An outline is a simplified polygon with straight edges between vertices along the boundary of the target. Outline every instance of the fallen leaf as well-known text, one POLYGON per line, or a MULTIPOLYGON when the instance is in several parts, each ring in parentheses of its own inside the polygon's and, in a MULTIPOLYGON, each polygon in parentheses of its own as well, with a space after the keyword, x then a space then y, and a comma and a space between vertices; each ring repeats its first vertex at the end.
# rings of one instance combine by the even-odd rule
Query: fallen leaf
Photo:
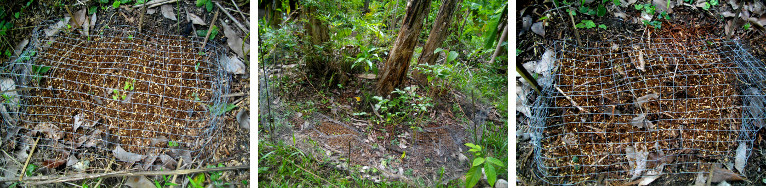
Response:
POLYGON ((223 63, 225 71, 234 74, 245 74, 246 72, 246 67, 244 64, 238 57, 234 56, 222 56, 221 58, 221 62, 223 63))
POLYGON ((645 65, 646 65, 643 55, 644 54, 640 51, 638 51, 639 55, 638 56, 639 64, 637 65, 637 69, 642 70, 640 71, 645 71, 645 65))
POLYGON ((84 8, 74 13, 74 20, 72 20, 76 23, 71 26, 75 28, 80 27, 81 27, 85 24, 88 19, 87 15, 86 17, 87 10, 86 9, 88 8, 84 8))
POLYGON ((727 18, 734 17, 735 15, 736 14, 729 11, 725 11, 725 12, 720 13, 721 15, 727 18))
POLYGON ((648 185, 657 179, 661 173, 662 167, 664 164, 659 167, 655 169, 648 171, 645 176, 644 175, 637 185, 642 186, 648 185))
POLYGON ((117 145, 113 152, 114 155, 118 160, 130 163, 133 163, 141 160, 144 156, 142 155, 129 152, 126 151, 118 145, 117 145))
POLYGON ((58 34, 62 28, 66 27, 69 22, 70 18, 71 17, 65 17, 64 20, 62 20, 53 25, 51 25, 48 29, 44 29, 44 31, 48 37, 58 34))
POLYGON ((158 157, 157 155, 147 155, 142 162, 143 162, 143 168, 144 170, 148 170, 151 167, 158 157))
POLYGON ((79 161, 75 155, 69 155, 66 165, 68 167, 72 166, 79 162, 79 161))
POLYGON ((223 27, 224 33, 224 34, 227 38, 227 43, 231 50, 235 52, 240 58, 245 58, 245 56, 244 52, 247 52, 249 49, 249 44, 244 42, 237 33, 237 32, 232 29, 229 25, 223 22, 220 22, 222 27, 223 27))
POLYGON ((706 185, 707 175, 704 173, 699 173, 698 172, 697 177, 695 181, 695 184, 693 185, 698 186, 704 186, 706 185))
POLYGON ((200 25, 207 25, 200 17, 192 13, 188 13, 188 20, 190 20, 193 24, 200 25))
POLYGON ((248 130, 249 130, 249 121, 250 123, 249 111, 245 110, 241 110, 237 113, 236 118, 238 123, 239 122, 241 128, 248 130))
POLYGON ((630 165, 632 169, 631 181, 639 177, 646 168, 646 163, 648 155, 648 151, 637 151, 633 146, 629 146, 627 147, 626 148, 626 155, 628 159, 629 163, 629 167, 630 165))
POLYGON ((711 180, 711 182, 732 181, 738 181, 745 180, 738 174, 733 172, 733 171, 715 166, 713 170, 713 174, 711 180))
POLYGON ((12 55, 20 56, 24 48, 28 45, 29 41, 29 39, 24 39, 16 45, 14 49, 14 54, 12 55))
POLYGON ((77 161, 72 167, 77 171, 81 172, 87 170, 89 167, 89 161, 87 160, 77 161))
POLYGON ((177 161, 168 155, 164 154, 163 154, 159 156, 160 160, 162 161, 163 165, 166 169, 175 170, 177 165, 177 161))
POLYGON ((166 4, 161 6, 161 12, 163 16, 164 17, 174 21, 177 20, 172 6, 168 4, 166 4))
POLYGON ((60 159, 48 159, 43 161, 43 167, 53 169, 58 167, 67 162, 66 160, 60 159))
POLYGON ((144 176, 135 176, 131 177, 127 177, 129 178, 125 181, 125 185, 126 185, 133 188, 140 188, 155 187, 155 185, 148 179, 144 176))
POLYGON ((663 12, 663 11, 669 14, 673 13, 673 9, 672 9, 675 5, 675 1, 663 0, 652 0, 652 5, 654 5, 656 9, 656 12, 663 12), (670 5, 670 7, 667 6, 670 5))
POLYGON ((147 9, 147 14, 154 15, 152 14, 156 13, 156 9, 154 8, 150 8, 152 9, 147 9))
POLYGON ((620 0, 621 3, 620 4, 621 7, 627 7, 637 2, 637 0, 620 0))
POLYGON ((739 2, 736 0, 729 0, 728 2, 729 4, 734 10, 739 9, 739 2))
POLYGON ((88 147, 94 147, 98 145, 103 139, 102 138, 102 131, 97 129, 89 135, 87 140, 83 146, 87 148, 88 147))
POLYGON ((723 181, 716 186, 731 186, 731 184, 727 183, 729 182, 723 181))
POLYGON ((522 22, 522 30, 529 30, 532 25, 532 20, 531 16, 527 15, 528 16, 523 17, 522 22))
POLYGON ((743 142, 740 142, 738 147, 736 151, 735 164, 735 168, 741 173, 745 172, 744 171, 744 168, 747 161, 747 155, 746 157, 747 148, 747 144, 743 142))
POLYGON ((631 125, 635 126, 633 127, 642 128, 653 129, 654 127, 653 123, 652 123, 646 119, 646 114, 640 114, 640 115, 636 117, 631 120, 631 125))
POLYGON ((166 144, 167 142, 168 144, 168 139, 164 136, 160 136, 151 139, 151 146, 161 146, 166 144), (159 144, 161 145, 158 145, 159 144))
POLYGON ((82 115, 81 113, 76 115, 75 115, 73 119, 74 119, 73 130, 71 131, 75 132, 83 123, 82 115))
POLYGON ((637 106, 640 107, 645 103, 646 103, 654 99, 658 99, 659 98, 657 94, 651 93, 653 94, 648 94, 643 96, 636 99, 637 106))
POLYGON ((534 23, 531 27, 531 30, 535 33, 539 35, 544 37, 545 35, 545 31, 544 27, 543 22, 536 22, 538 23, 534 23))
POLYGON ((41 132, 45 134, 48 138, 55 140, 62 138, 63 134, 63 133, 58 127, 53 125, 49 123, 41 123, 37 124, 32 132, 34 134, 41 132))
POLYGON ((90 28, 89 28, 90 30, 94 29, 95 26, 98 19, 97 18, 97 14, 93 14, 89 17, 91 18, 90 21, 90 25, 89 23, 90 28))

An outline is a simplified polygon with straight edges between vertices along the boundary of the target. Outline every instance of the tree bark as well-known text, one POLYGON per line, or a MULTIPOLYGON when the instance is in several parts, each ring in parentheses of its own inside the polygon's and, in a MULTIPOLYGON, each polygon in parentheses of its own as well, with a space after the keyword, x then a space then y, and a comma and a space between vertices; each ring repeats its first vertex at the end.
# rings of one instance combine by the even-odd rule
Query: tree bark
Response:
POLYGON ((413 0, 408 5, 401 29, 392 49, 389 57, 385 64, 382 76, 377 85, 377 94, 383 96, 388 96, 393 89, 400 86, 406 77, 407 72, 412 55, 417 42, 418 37, 422 29, 424 19, 427 15, 431 0, 413 0))
POLYGON ((503 32, 499 40, 494 53, 493 54, 490 61, 489 60, 488 64, 492 64, 495 60, 498 55, 500 54, 501 50, 501 46, 504 41, 505 41, 507 34, 507 25, 504 26, 503 32))
POLYGON ((460 5, 461 1, 455 0, 446 0, 441 6, 434 24, 430 32, 429 36, 421 54, 418 61, 418 64, 426 63, 430 65, 435 62, 438 55, 434 55, 434 50, 439 47, 449 34, 449 26, 455 12, 460 5))
POLYGON ((304 24, 304 29, 311 45, 307 48, 311 49, 310 54, 307 54, 306 59, 307 67, 310 73, 320 76, 326 75, 328 69, 327 60, 323 54, 329 51, 329 48, 324 45, 330 39, 328 31, 329 29, 327 25, 320 20, 316 18, 316 13, 317 11, 315 7, 304 7, 305 15, 308 22, 304 24), (321 51, 313 48, 316 46, 325 46, 321 51))

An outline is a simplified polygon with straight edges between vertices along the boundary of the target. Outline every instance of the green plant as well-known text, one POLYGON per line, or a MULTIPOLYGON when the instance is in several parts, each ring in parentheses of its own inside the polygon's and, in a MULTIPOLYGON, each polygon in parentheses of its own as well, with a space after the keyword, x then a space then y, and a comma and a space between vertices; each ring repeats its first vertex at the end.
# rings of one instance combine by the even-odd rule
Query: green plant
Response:
POLYGON ((91 6, 90 8, 89 6, 88 13, 88 14, 92 15, 92 14, 96 13, 97 9, 97 6, 91 6))
MULTIPOLYGON (((224 183, 220 178, 223 172, 221 171, 213 171, 209 173, 210 177, 210 180, 213 184, 213 186, 218 187, 224 187, 222 186, 227 185, 230 183, 224 183)), ((213 165, 208 165, 207 168, 226 167, 222 164, 220 162, 217 166, 213 165)))
POLYGON ((417 87, 406 87, 404 90, 396 89, 392 92, 393 96, 398 95, 398 97, 394 97, 391 99, 386 99, 380 96, 373 96, 372 98, 378 102, 372 107, 377 111, 384 115, 379 122, 384 122, 394 124, 400 123, 406 118, 411 116, 415 117, 419 114, 425 112, 429 107, 433 107, 432 100, 431 98, 419 95, 415 91, 417 87))
POLYGON ((584 28, 588 29, 596 27, 595 23, 591 20, 580 20, 582 21, 574 26, 577 28, 584 28))
MULTIPOLYGON (((214 24, 211 28, 210 36, 209 39, 211 39, 211 40, 215 38, 219 32, 220 29, 215 25, 214 24)), ((208 30, 197 30, 196 34, 201 37, 205 37, 207 34, 208 30)))
POLYGON ((37 167, 37 165, 33 164, 29 164, 26 169, 26 176, 32 176, 37 167))
MULTIPOLYGON (((603 24, 599 24, 598 27, 602 29, 605 29, 606 31, 607 27, 607 26, 603 24)), ((536 72, 535 75, 537 75, 536 72)))
MULTIPOLYGON (((47 66, 44 66, 32 65, 33 78, 31 79, 37 81, 38 85, 41 80, 41 76, 46 73, 50 71, 51 67, 47 66)), ((23 58, 18 58, 21 59, 25 59, 23 58)))
POLYGON ((196 0, 196 6, 199 7, 205 6, 206 10, 209 12, 211 12, 213 8, 213 5, 212 0, 196 0))
POLYGON ((642 10, 643 8, 643 11, 650 15, 654 15, 656 11, 656 7, 650 3, 644 4, 638 4, 638 3, 634 5, 634 8, 637 10, 642 10))
POLYGON ((486 174, 488 182, 492 188, 497 179, 496 169, 505 167, 505 165, 499 160, 495 158, 487 156, 483 157, 482 152, 482 147, 475 145, 471 143, 466 143, 465 145, 471 148, 468 152, 472 152, 475 158, 474 159, 469 170, 466 175, 466 187, 473 187, 478 181, 482 176, 481 169, 483 169, 486 174))
POLYGON ((234 104, 222 104, 214 106, 208 105, 208 109, 215 115, 217 116, 222 115, 232 110, 236 107, 238 107, 234 104))
POLYGON ((360 50, 361 53, 357 54, 357 57, 355 61, 351 66, 351 70, 352 69, 362 62, 366 63, 364 67, 363 67, 366 73, 367 72, 372 69, 375 74, 379 73, 378 72, 377 66, 376 66, 372 63, 372 59, 373 60, 381 61, 381 59, 376 52, 379 49, 375 47, 366 46, 362 46, 361 45, 360 50))
POLYGON ((197 188, 204 188, 203 183, 205 182, 206 178, 204 173, 198 173, 198 174, 194 176, 194 178, 187 176, 187 178, 191 184, 190 187, 197 188))
POLYGON ((168 141, 168 147, 175 147, 179 146, 178 142, 170 141, 168 141))
POLYGON ((743 29, 746 30, 748 30, 751 26, 749 22, 747 23, 744 25, 743 24, 743 29))
POLYGON ((136 80, 133 79, 132 81, 125 81, 125 86, 123 88, 124 90, 129 91, 133 91, 135 88, 135 84, 136 80))
POLYGON ((112 5, 112 7, 116 9, 117 7, 118 9, 121 3, 120 1, 114 1, 112 5))
POLYGON ((661 29, 661 22, 656 20, 652 21, 649 21, 645 20, 642 22, 646 25, 648 25, 654 27, 656 29, 661 29))
POLYGON ((170 181, 169 176, 165 175, 163 175, 163 183, 161 184, 158 180, 154 180, 155 186, 158 188, 174 186, 179 185, 170 181))

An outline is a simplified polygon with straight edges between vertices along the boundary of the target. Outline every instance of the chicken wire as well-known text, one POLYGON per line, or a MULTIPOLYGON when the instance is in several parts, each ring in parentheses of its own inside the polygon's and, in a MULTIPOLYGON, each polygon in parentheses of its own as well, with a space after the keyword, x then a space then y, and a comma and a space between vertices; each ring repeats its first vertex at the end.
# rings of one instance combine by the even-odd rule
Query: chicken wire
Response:
POLYGON ((744 174, 740 168, 750 155, 756 133, 763 125, 765 96, 761 90, 765 88, 766 72, 764 64, 752 56, 738 40, 713 39, 703 40, 629 38, 625 39, 594 42, 583 42, 583 46, 568 40, 554 42, 555 61, 549 64, 539 63, 537 69, 544 69, 538 80, 544 89, 532 105, 530 120, 533 131, 535 174, 545 182, 558 185, 573 185, 595 183, 619 184, 633 182, 642 177, 671 174, 692 179, 701 174, 707 175, 712 169, 723 168, 744 174), (737 157, 745 160, 736 162, 737 157))
POLYGON ((24 163, 30 148, 36 148, 30 163, 51 170, 71 167, 81 172, 84 167, 100 164, 106 167, 112 159, 127 168, 136 168, 144 170, 175 169, 175 163, 183 158, 184 167, 211 153, 209 143, 211 134, 216 130, 227 99, 229 78, 222 65, 224 55, 221 47, 210 41, 202 48, 203 38, 176 35, 154 28, 145 28, 143 32, 129 25, 93 25, 87 35, 82 29, 67 26, 57 30, 64 22, 48 21, 36 27, 26 48, 3 67, 0 76, 3 97, 0 109, 3 130, 2 147, 5 153, 0 162, 0 175, 9 178, 19 176, 19 162, 24 163))

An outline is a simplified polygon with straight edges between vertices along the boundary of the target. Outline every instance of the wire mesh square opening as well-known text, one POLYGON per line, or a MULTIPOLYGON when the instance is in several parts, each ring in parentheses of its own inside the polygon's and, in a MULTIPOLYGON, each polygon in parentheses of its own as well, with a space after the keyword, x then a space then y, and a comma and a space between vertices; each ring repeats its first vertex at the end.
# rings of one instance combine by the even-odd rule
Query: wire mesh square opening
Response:
POLYGON ((537 176, 550 184, 580 184, 600 182, 625 183, 635 180, 642 176, 668 174, 695 175, 708 172, 722 164, 727 165, 734 162, 737 149, 742 145, 749 156, 756 132, 763 126, 764 96, 763 91, 766 71, 763 63, 752 57, 738 41, 720 39, 696 40, 630 38, 619 40, 589 42, 578 45, 572 41, 555 41, 555 65, 548 70, 551 76, 539 80, 545 89, 531 108, 531 126, 537 136, 533 138, 537 176))
MULTIPOLYGON (((32 145, 32 140, 41 138, 37 147, 43 150, 64 152, 51 152, 51 158, 74 154, 79 158, 110 158, 114 155, 119 161, 141 164, 138 160, 125 160, 122 151, 145 156, 167 154, 190 162, 202 153, 212 131, 216 130, 216 124, 225 105, 228 88, 227 74, 219 63, 223 51, 214 43, 209 43, 202 49, 202 38, 160 34, 145 31, 141 33, 138 29, 130 26, 96 25, 89 35, 65 28, 58 32, 50 31, 56 24, 38 26, 32 37, 30 44, 17 59, 9 63, 0 74, 4 90, 14 90, 3 94, 4 101, 0 108, 8 139, 19 136, 18 141, 4 140, 11 147, 32 145)), ((152 163, 144 164, 148 170, 152 163)))

